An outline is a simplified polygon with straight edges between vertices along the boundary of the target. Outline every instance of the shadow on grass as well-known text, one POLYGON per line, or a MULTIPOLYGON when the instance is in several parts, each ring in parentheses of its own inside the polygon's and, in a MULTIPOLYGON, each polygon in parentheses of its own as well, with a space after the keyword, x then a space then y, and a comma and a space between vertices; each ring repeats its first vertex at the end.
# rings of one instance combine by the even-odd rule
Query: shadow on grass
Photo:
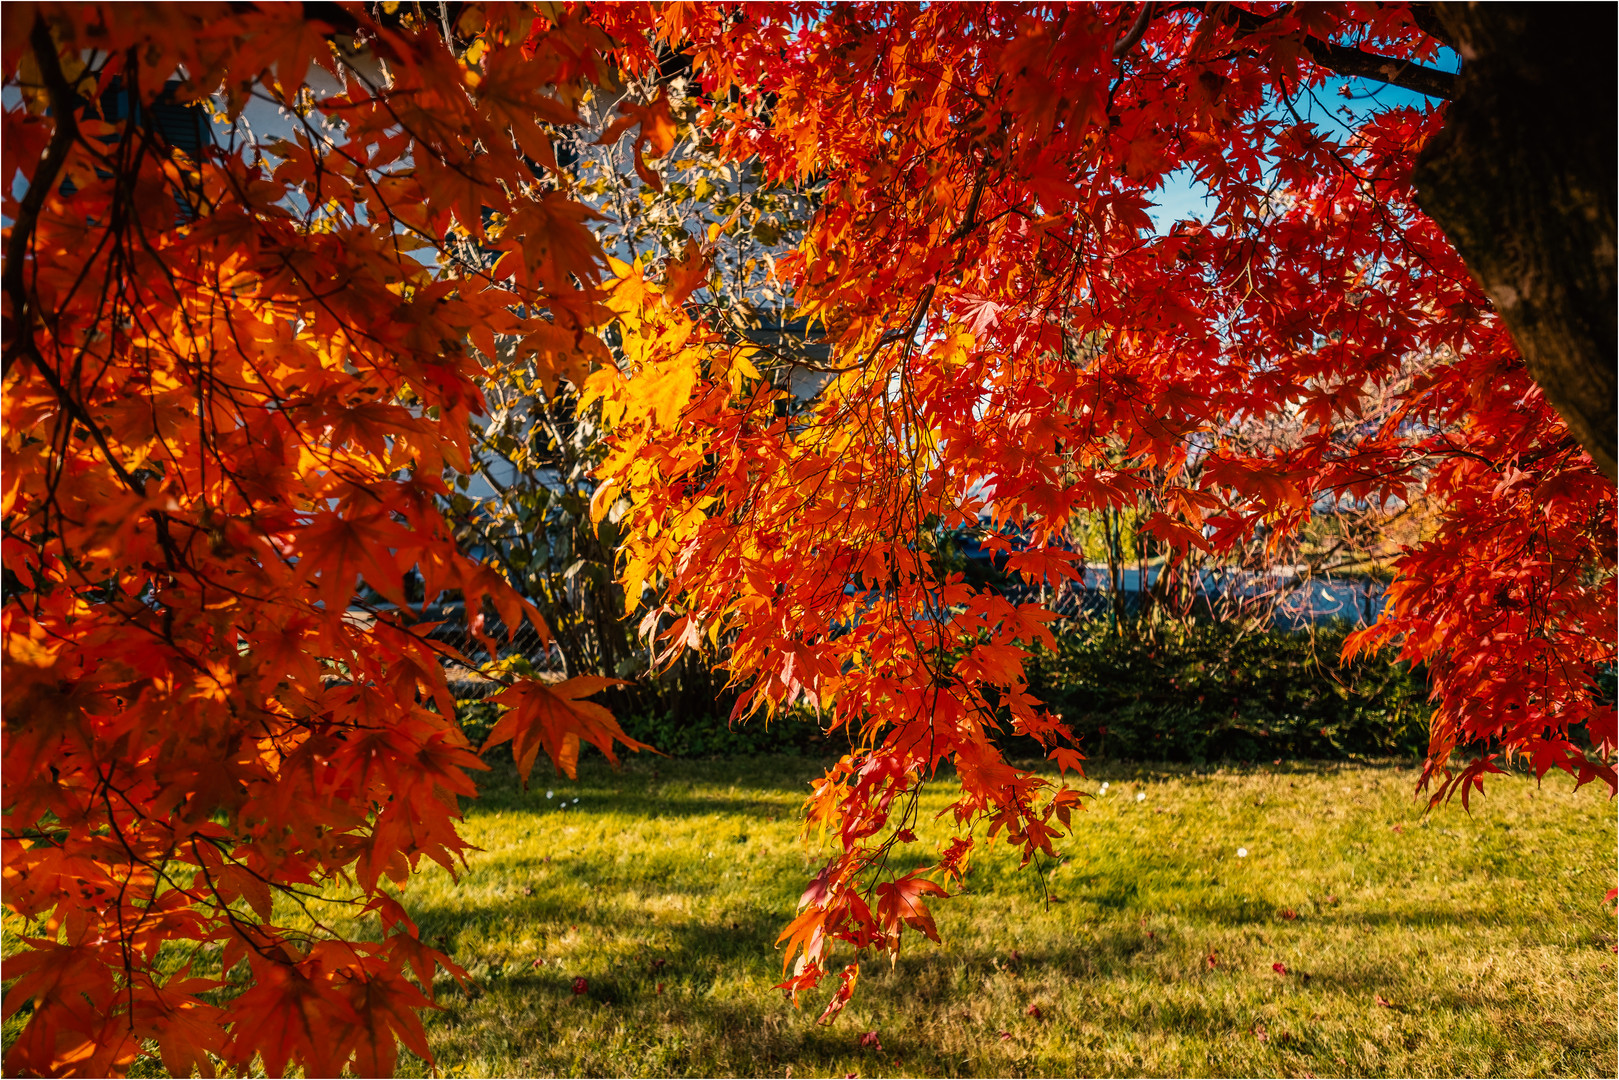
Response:
MULTIPOLYGON (((650 754, 622 753, 620 768, 614 769, 599 752, 587 747, 579 768, 581 784, 612 787, 692 783, 719 784, 728 776, 738 785, 768 790, 780 795, 805 795, 811 782, 820 776, 837 758, 766 756, 747 758, 682 759, 650 754)), ((1346 760, 1217 761, 1198 764, 1104 758, 1085 761, 1085 781, 1224 779, 1239 776, 1325 777, 1343 773, 1416 771, 1422 765, 1419 759, 1393 758, 1346 760)), ((534 791, 569 782, 540 763, 534 770, 525 794, 507 747, 500 747, 484 758, 492 770, 479 776, 480 797, 470 806, 496 799, 532 797, 534 791)), ((1056 767, 1050 760, 1011 758, 1009 765, 1056 776, 1056 767)), ((946 762, 930 783, 953 783, 956 775, 946 762)))
MULTIPOLYGON (((502 972, 491 971, 471 997, 448 994, 442 1022, 451 1029, 434 1040, 453 1048, 459 1024, 495 1023, 526 1048, 521 1061, 532 1074, 586 1074, 598 1071, 662 1075, 778 1072, 784 1063, 817 1070, 839 1068, 861 1055, 859 1026, 821 1027, 814 1022, 819 998, 799 1012, 772 994, 741 994, 733 989, 738 975, 776 983, 782 971, 772 947, 781 920, 757 911, 730 919, 697 918, 659 927, 666 946, 648 949, 591 978, 586 994, 573 992, 574 971, 554 965, 536 970, 519 956, 502 972), (562 1032, 639 1031, 648 1056, 617 1057, 615 1066, 585 1062, 562 1032)), ((904 1061, 904 1072, 947 1076, 976 1070, 942 1051, 934 1034, 907 1028, 898 1018, 923 1018, 958 1029, 958 1037, 994 1045, 1020 1020, 963 992, 1000 979, 1033 1000, 1049 1001, 1052 985, 1099 987, 1103 984, 1176 984, 1188 994, 1156 994, 1120 1009, 1110 1017, 1143 1039, 1225 1038, 1254 1025, 1256 1006, 1225 991, 1236 973, 1203 966, 1195 928, 1148 938, 1137 928, 1110 926, 1095 929, 1085 941, 1034 947, 1010 961, 1006 949, 924 947, 902 954, 892 968, 880 958, 866 962, 863 993, 882 1000, 884 1056, 869 1054, 871 1071, 889 1074, 891 1060, 904 1061)), ((1291 995, 1301 1011, 1328 996, 1369 1001, 1388 984, 1386 973, 1374 969, 1295 972, 1275 993, 1291 995)), ((1274 1019, 1276 1049, 1322 1057, 1335 1047, 1304 1024, 1290 1032, 1274 1019)), ((1444 989, 1423 999, 1424 1012, 1459 1015, 1478 1009, 1477 996, 1444 989)), ((607 934, 623 928, 617 919, 570 913, 582 934, 607 934)), ((451 913, 424 913, 424 931, 451 913)))
MULTIPOLYGON (((770 819, 797 813, 811 786, 833 762, 806 758, 735 759, 710 762, 645 757, 629 759, 615 771, 603 759, 583 764, 577 781, 536 769, 525 789, 509 759, 491 761, 491 772, 477 776, 479 797, 462 802, 468 819, 511 811, 548 811, 556 805, 544 793, 559 788, 581 800, 569 813, 604 809, 651 818, 680 818, 716 815, 770 819)), ((1078 784, 1092 792, 1101 781, 1155 783, 1171 780, 1221 782, 1237 777, 1329 777, 1347 768, 1395 772, 1412 769, 1412 762, 1397 760, 1354 765, 1333 761, 1250 765, 1226 764, 1203 766, 1102 761, 1088 763, 1087 775, 1078 784)), ((957 781, 948 765, 926 783, 931 789, 948 791, 957 781)), ((1021 761, 1014 764, 1039 772, 1056 773, 1049 761, 1021 761)))
MULTIPOLYGON (((973 933, 946 933, 946 947, 910 942, 892 967, 883 956, 865 961, 856 1007, 836 1028, 814 1023, 832 980, 798 1012, 768 988, 783 978, 775 943, 813 869, 779 848, 733 860, 748 835, 794 830, 788 820, 825 763, 802 759, 692 763, 641 758, 614 774, 598 763, 574 782, 541 777, 523 794, 509 765, 492 775, 488 797, 468 805, 468 816, 487 829, 493 814, 544 811, 546 788, 561 788, 571 803, 561 821, 581 828, 576 855, 546 814, 545 853, 495 852, 478 860, 475 878, 494 893, 472 903, 467 893, 413 898, 409 905, 427 939, 470 943, 456 959, 474 969, 480 985, 468 996, 443 983, 445 1011, 429 1021, 445 1066, 481 1058, 525 1074, 780 1075, 784 1063, 804 1072, 918 1073, 932 1075, 1132 1071, 1120 1058, 1102 1056, 1110 1030, 1143 1040, 1199 1044, 1185 1053, 1223 1053, 1271 1008, 1268 1050, 1309 1057, 1297 1070, 1337 1070, 1368 1037, 1327 1033, 1305 1018, 1320 1010, 1338 1017, 1427 1025, 1382 1032, 1391 1048, 1481 1015, 1497 1025, 1511 1009, 1512 986, 1437 978, 1385 1009, 1372 1004, 1414 961, 1402 948, 1406 929, 1439 929, 1433 940, 1535 932, 1535 908, 1492 909, 1395 895, 1385 907, 1302 905, 1298 920, 1285 920, 1273 899, 1238 898, 1228 888, 1264 889, 1188 849, 1143 848, 1115 870, 1107 852, 1057 883, 1067 908, 1041 912, 1034 872, 975 881, 967 917, 973 933), (589 835, 627 820, 651 824, 639 846, 595 847, 589 835), (664 847, 657 820, 679 823, 685 849, 664 847), (692 846, 712 847, 732 876, 692 858, 692 846), (863 1026, 881 1028, 882 1056, 858 1045, 863 1026), (1035 941, 1014 958, 1009 940, 1021 928, 1035 941), (1044 1022, 1021 1011, 1036 1001, 1049 1011, 1044 1022), (1283 977, 1269 968, 1283 954, 1294 971, 1283 977), (648 899, 677 895, 653 917, 648 899), (1206 964, 1213 943, 1234 954, 1206 964), (705 835, 703 816, 729 818, 705 835), (574 979, 587 974, 588 987, 576 995, 574 979)), ((1238 775, 1318 776, 1344 771, 1338 762, 1246 767, 1142 767, 1103 762, 1091 779, 1222 781, 1238 775)), ((1278 1059, 1256 1057, 1233 1069, 1264 1074, 1292 1070, 1278 1059)), ((1182 1071, 1213 1071, 1212 1059, 1184 1057, 1182 1071)), ((1328 825, 1334 843, 1361 836, 1337 831, 1346 823, 1328 825)), ((1403 854, 1412 865, 1441 855, 1403 854)))

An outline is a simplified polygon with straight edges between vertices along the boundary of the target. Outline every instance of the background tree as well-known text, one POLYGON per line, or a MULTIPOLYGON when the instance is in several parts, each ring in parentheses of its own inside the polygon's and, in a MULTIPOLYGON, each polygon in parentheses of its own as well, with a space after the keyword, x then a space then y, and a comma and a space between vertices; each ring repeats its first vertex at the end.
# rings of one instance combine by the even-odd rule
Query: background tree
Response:
MULTIPOLYGON (((581 409, 572 383, 543 381, 532 356, 513 357, 502 342, 501 359, 482 376, 490 417, 475 425, 474 460, 479 476, 464 478, 452 499, 462 541, 493 553, 509 577, 542 611, 555 634, 566 674, 592 673, 631 680, 601 695, 622 716, 656 714, 686 727, 711 724, 716 711, 727 712, 734 698, 712 672, 712 654, 691 652, 665 671, 653 666, 640 596, 627 598, 617 579, 617 514, 593 524, 586 509, 595 486, 590 474, 606 450, 595 411, 581 409)), ((705 275, 689 297, 740 339, 768 341, 786 350, 760 352, 758 364, 785 386, 804 357, 793 350, 789 299, 774 276, 775 256, 791 247, 809 214, 810 195, 761 183, 758 162, 731 162, 718 155, 707 131, 693 124, 702 101, 684 58, 667 51, 641 74, 621 71, 580 106, 586 125, 558 148, 575 197, 598 213, 588 224, 604 251, 622 262, 678 273, 702 252, 705 275), (650 108, 657 117, 649 139, 623 130, 623 119, 650 108)), ((611 364, 622 352, 610 334, 598 357, 611 364)))

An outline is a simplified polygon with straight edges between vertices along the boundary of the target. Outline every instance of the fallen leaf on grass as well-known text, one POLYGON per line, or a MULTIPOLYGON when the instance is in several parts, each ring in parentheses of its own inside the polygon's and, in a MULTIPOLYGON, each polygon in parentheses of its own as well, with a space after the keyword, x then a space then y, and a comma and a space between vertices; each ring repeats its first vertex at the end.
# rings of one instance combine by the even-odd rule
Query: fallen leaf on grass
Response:
POLYGON ((863 1049, 869 1049, 873 1048, 880 1052, 883 1050, 877 1031, 869 1031, 862 1034, 859 1038, 859 1046, 863 1049))
POLYGON ((999 1038, 1004 1041, 1008 1041, 1012 1039, 1013 1035, 1007 1031, 999 1031, 999 1038))
POLYGON ((584 995, 588 990, 588 983, 585 977, 577 977, 573 980, 572 987, 572 992, 576 995, 584 995))
POLYGON ((1030 1004, 1026 1011, 1026 1015, 1036 1019, 1041 1019, 1043 1015, 1042 1011, 1037 1004, 1030 1004))
POLYGON ((1374 1003, 1379 1006, 1391 1009, 1399 1009, 1398 1005, 1386 999, 1381 994, 1374 994, 1374 1003))
POLYGON ((1297 912, 1293 909, 1289 908, 1282 911, 1282 916, 1285 920, 1292 921, 1297 919, 1297 912))
POLYGON ((1288 970, 1285 964, 1281 962, 1277 962, 1272 964, 1273 971, 1284 976, 1288 974, 1288 970))

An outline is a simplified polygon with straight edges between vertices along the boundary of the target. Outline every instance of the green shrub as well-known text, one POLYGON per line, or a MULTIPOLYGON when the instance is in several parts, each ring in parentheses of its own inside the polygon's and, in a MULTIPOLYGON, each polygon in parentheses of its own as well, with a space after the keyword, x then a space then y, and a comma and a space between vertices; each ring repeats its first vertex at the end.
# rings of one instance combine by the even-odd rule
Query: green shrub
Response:
POLYGON ((849 751, 848 736, 842 732, 827 736, 812 715, 802 710, 794 710, 767 723, 761 716, 729 724, 722 715, 694 722, 665 714, 646 713, 623 718, 622 725, 627 733, 673 757, 686 758, 708 758, 765 755, 810 756, 837 756, 849 751))
POLYGON ((1084 752, 1093 757, 1192 762, 1289 758, 1316 759, 1422 755, 1429 731, 1425 674, 1382 656, 1360 659, 1344 667, 1337 662, 1347 628, 1318 626, 1313 633, 1275 631, 1243 633, 1228 625, 1201 624, 1133 637, 1115 637, 1101 621, 1063 627, 1055 651, 1041 651, 1030 663, 1032 689, 1072 726, 1084 752))
MULTIPOLYGON (((1379 656, 1342 667, 1336 662, 1346 630, 1320 627, 1312 634, 1276 631, 1243 634, 1227 626, 1198 624, 1187 630, 1160 631, 1155 638, 1112 636, 1102 622, 1071 622, 1058 629, 1056 650, 1038 652, 1028 664, 1032 690, 1070 724, 1088 757, 1201 763, 1214 760, 1320 759, 1422 755, 1427 746, 1427 687, 1423 674, 1379 656)), ((669 712, 634 712, 618 717, 627 734, 675 758, 719 758, 774 754, 832 758, 848 751, 847 733, 824 734, 811 715, 796 710, 767 724, 760 718, 728 725, 722 716, 677 716, 669 712)), ((496 707, 475 700, 460 703, 458 713, 469 738, 479 745, 496 719, 496 707)), ((1043 756, 1034 740, 1012 739, 1004 748, 1013 758, 1043 756)), ((495 759, 509 757, 509 745, 494 752, 495 759)))
MULTIPOLYGON (((670 712, 639 712, 617 717, 628 735, 674 758, 719 758, 767 755, 834 757, 849 751, 848 737, 843 733, 826 736, 809 712, 795 710, 767 724, 761 717, 728 725, 723 717, 710 715, 696 720, 677 716, 670 712)), ((477 746, 481 745, 501 710, 481 700, 464 700, 457 703, 458 718, 469 739, 477 746)), ((510 760, 510 743, 492 750, 490 760, 510 760)))

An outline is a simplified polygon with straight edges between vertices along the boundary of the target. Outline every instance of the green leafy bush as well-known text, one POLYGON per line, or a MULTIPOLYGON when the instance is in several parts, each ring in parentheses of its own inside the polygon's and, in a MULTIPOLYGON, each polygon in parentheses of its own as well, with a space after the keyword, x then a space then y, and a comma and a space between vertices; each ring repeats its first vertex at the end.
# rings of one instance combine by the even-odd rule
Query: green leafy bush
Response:
MULTIPOLYGON (((626 734, 672 757, 699 759, 765 755, 835 757, 849 751, 848 737, 843 733, 825 735, 813 715, 803 710, 795 710, 768 723, 761 717, 728 725, 723 716, 709 715, 695 719, 666 711, 631 712, 617 717, 626 734)), ((457 702, 458 717, 467 736, 477 746, 483 744, 501 709, 480 699, 457 702)), ((511 752, 509 743, 493 749, 489 760, 509 760, 511 752)))
POLYGON ((697 723, 668 714, 645 713, 624 718, 622 725, 628 734, 673 757, 704 758, 770 755, 835 757, 849 751, 849 738, 841 731, 830 736, 824 733, 812 714, 802 710, 795 710, 768 723, 761 717, 729 724, 722 715, 697 723))
POLYGON ((1201 624, 1122 639, 1099 622, 1068 624, 1058 636, 1057 649, 1039 653, 1030 663, 1032 689, 1072 726, 1085 754, 1096 757, 1193 762, 1287 758, 1317 759, 1420 755, 1426 751, 1429 714, 1425 674, 1384 656, 1359 659, 1344 667, 1337 660, 1348 628, 1318 626, 1313 633, 1274 631, 1244 633, 1226 624, 1201 624))
MULTIPOLYGON (((1154 636, 1115 636, 1099 622, 1070 622, 1057 629, 1057 649, 1038 652, 1028 663, 1032 689, 1073 727, 1084 753, 1094 758, 1199 762, 1217 760, 1322 759, 1421 755, 1427 746, 1427 688, 1424 674, 1380 656, 1340 667, 1337 660, 1347 629, 1319 628, 1314 632, 1243 632, 1218 624, 1160 631, 1154 636)), ((766 724, 761 717, 728 725, 722 715, 636 711, 618 713, 626 734, 677 758, 717 758, 774 755, 835 757, 849 750, 847 733, 824 734, 812 715, 798 710, 766 724)), ((481 701, 465 701, 458 707, 462 724, 475 745, 484 739, 499 710, 481 701)), ((1014 739, 1004 748, 1013 758, 1044 756, 1033 740, 1014 739)), ((494 756, 509 755, 509 747, 500 747, 494 756)))

